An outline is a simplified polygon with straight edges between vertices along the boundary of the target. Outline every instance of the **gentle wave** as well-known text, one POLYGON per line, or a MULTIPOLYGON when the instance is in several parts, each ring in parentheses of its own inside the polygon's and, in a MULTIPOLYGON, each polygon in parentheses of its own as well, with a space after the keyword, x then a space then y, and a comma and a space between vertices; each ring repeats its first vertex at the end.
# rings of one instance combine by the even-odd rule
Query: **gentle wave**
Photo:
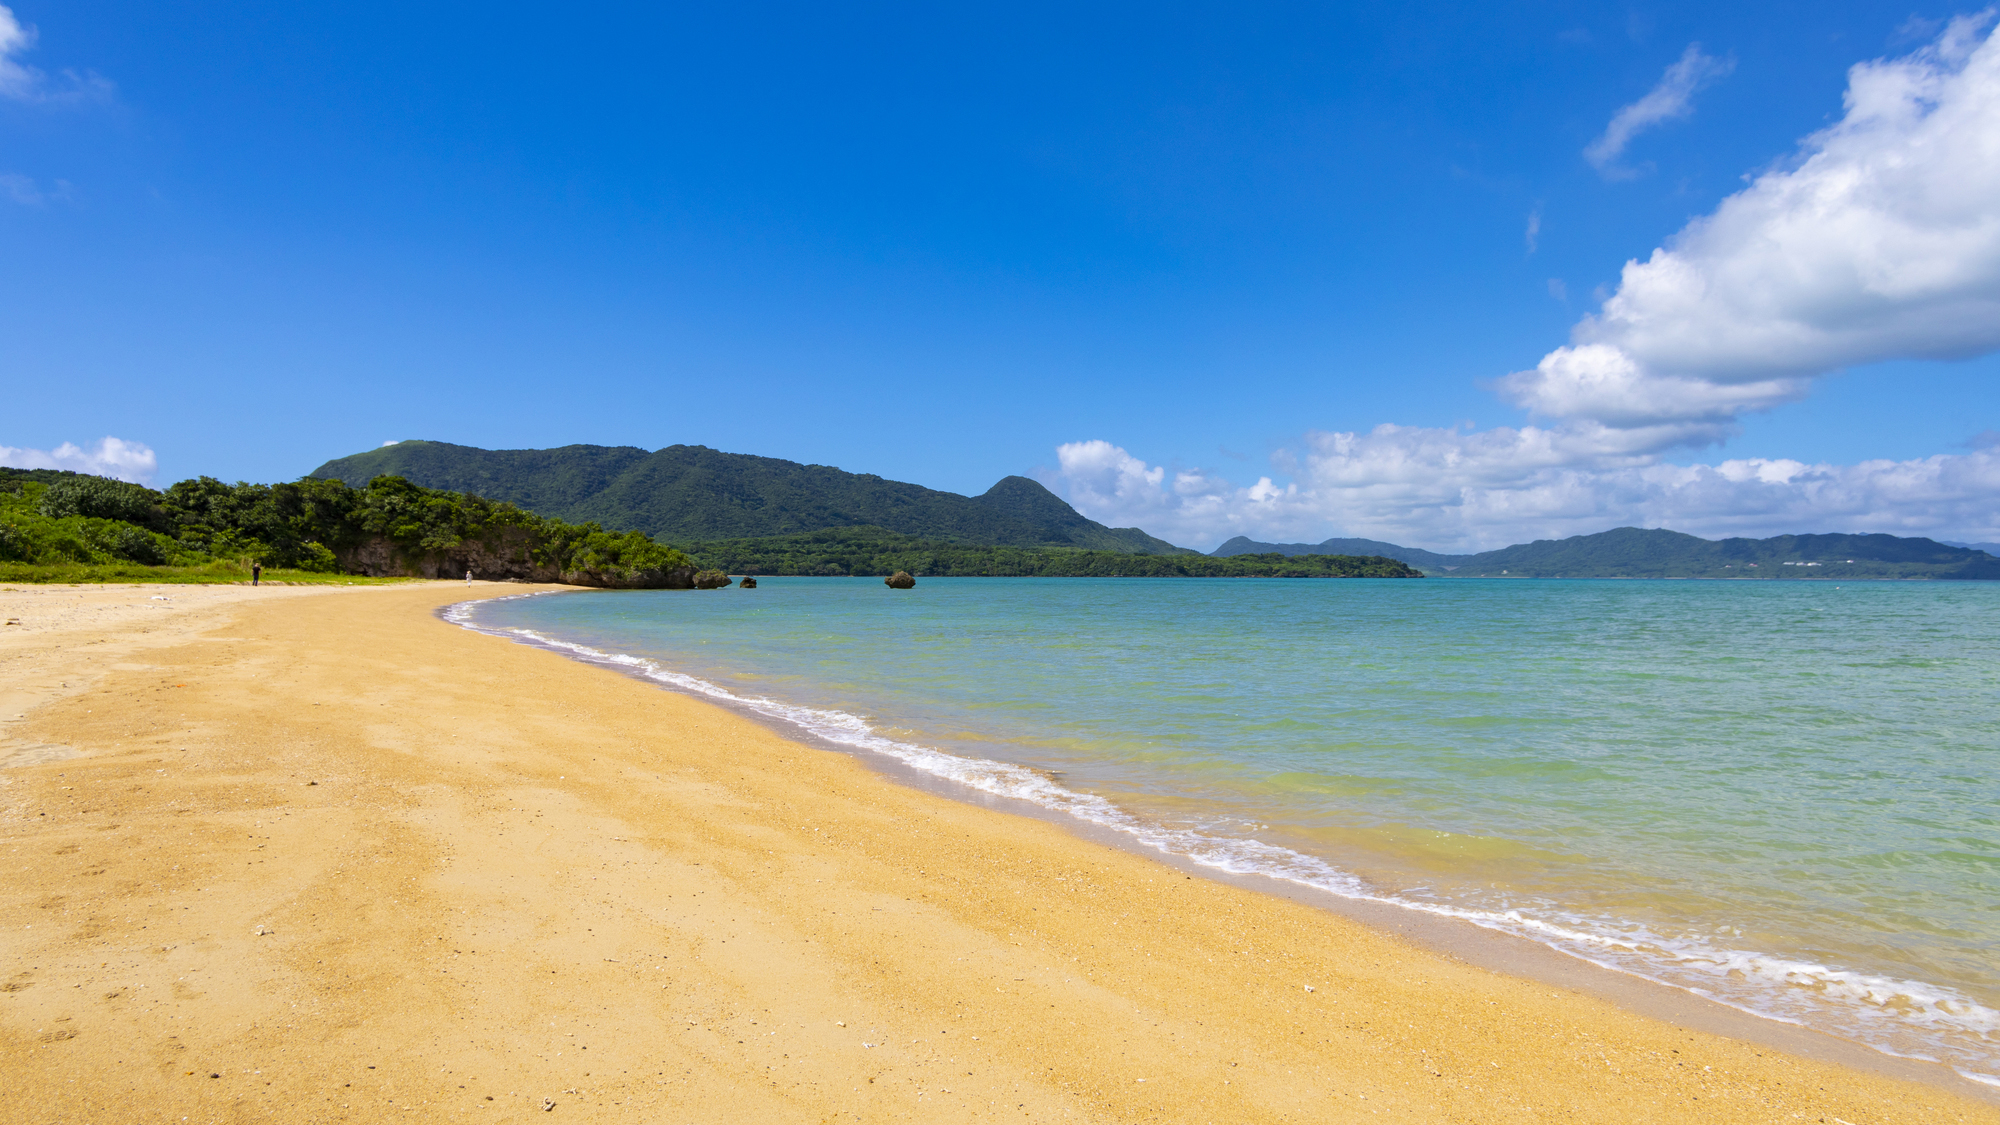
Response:
POLYGON ((792 725, 824 741, 885 757, 937 777, 990 794, 1024 801, 1127 836, 1148 847, 1222 872, 1279 879, 1347 898, 1450 918, 1526 938, 1598 966, 1684 990, 1756 1016, 1842 1035, 1894 1056, 1946 1064, 1968 1080, 2000 1088, 2000 1012, 1949 988, 1869 974, 1652 932, 1644 926, 1580 915, 1545 906, 1532 914, 1521 909, 1485 909, 1424 901, 1381 892, 1358 877, 1314 856, 1244 836, 1218 834, 1214 829, 1165 826, 1144 821, 1102 797, 1069 789, 1031 768, 956 754, 882 736, 864 718, 836 709, 813 708, 764 697, 739 695, 717 684, 660 666, 650 659, 596 649, 524 628, 490 629, 472 621, 473 607, 542 595, 540 591, 448 606, 443 619, 468 629, 560 651, 578 659, 637 673, 646 679, 792 725))

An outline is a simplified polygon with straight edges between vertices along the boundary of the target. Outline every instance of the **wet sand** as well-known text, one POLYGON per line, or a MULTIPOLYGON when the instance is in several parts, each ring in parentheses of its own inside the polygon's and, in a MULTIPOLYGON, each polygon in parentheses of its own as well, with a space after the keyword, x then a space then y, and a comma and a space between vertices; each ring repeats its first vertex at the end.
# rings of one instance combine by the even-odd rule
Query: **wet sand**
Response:
POLYGON ((1583 990, 1479 967, 1319 907, 1188 874, 1042 821, 901 786, 844 755, 788 740, 729 711, 604 670, 439 622, 434 609, 469 596, 462 583, 314 588, 64 587, 0 590, 0 691, 0 1103, 7 1121, 974 1121, 2000 1121, 2000 1109, 1954 1093, 1647 1016, 1583 990))

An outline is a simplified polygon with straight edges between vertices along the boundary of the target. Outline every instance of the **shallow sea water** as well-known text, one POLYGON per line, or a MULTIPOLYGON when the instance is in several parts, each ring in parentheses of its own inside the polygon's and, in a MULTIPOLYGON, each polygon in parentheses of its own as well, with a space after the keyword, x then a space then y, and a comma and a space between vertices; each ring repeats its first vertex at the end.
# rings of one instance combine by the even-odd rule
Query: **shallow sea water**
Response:
POLYGON ((764 578, 756 591, 598 592, 478 603, 453 614, 467 625, 556 643, 688 691, 718 695, 851 748, 1071 814, 1224 870, 1261 872, 1528 935, 1584 958, 2000 1083, 2000 625, 2000 583, 1906 583, 1427 580, 922 579, 914 591, 890 591, 877 579, 764 578))

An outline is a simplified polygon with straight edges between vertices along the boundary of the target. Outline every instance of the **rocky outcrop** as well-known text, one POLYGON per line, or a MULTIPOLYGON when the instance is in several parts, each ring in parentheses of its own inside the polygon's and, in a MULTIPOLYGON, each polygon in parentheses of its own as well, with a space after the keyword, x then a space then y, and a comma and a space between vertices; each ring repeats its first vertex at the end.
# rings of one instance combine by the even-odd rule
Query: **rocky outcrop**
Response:
POLYGON ((506 528, 487 539, 462 541, 458 546, 435 552, 409 553, 385 537, 376 536, 333 552, 343 572, 378 577, 464 578, 468 570, 482 580, 514 580, 622 589, 688 589, 694 587, 695 569, 691 566, 652 570, 580 568, 568 570, 533 560, 533 536, 524 529, 506 528))
POLYGON ((738 586, 742 589, 753 589, 757 587, 757 581, 754 577, 746 576, 738 581, 738 586))
POLYGON ((693 575, 693 584, 695 589, 717 589, 729 586, 731 581, 726 573, 718 570, 703 570, 693 575))
POLYGON ((898 589, 909 589, 914 587, 915 581, 911 575, 904 571, 898 571, 885 579, 885 584, 891 588, 898 589))

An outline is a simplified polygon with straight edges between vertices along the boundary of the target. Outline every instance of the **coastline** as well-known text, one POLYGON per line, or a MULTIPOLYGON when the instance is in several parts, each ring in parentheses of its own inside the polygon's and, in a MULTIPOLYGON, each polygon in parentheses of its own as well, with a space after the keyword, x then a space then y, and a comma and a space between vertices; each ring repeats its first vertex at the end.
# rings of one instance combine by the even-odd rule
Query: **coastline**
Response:
POLYGON ((509 1121, 556 1107, 591 1120, 841 1118, 1304 1120, 2000 1120, 2000 1111, 1949 1090, 1807 1059, 1634 1013, 1591 992, 1484 969, 1310 904, 1181 871, 1050 822, 899 785, 849 755, 807 746, 705 701, 435 619, 466 587, 439 585, 220 592, 173 629, 142 624, 149 608, 51 633, 4 638, 6 660, 46 642, 37 663, 64 687, 6 702, 12 743, 77 753, 0 770, 0 811, 15 864, 0 893, 7 966, 0 1021, 16 1080, 3 1097, 15 1107, 68 1107, 61 1117, 375 1120, 389 1112, 509 1121))
POLYGON ((1033 768, 973 757, 884 734, 856 715, 735 693, 686 670, 518 627, 491 625, 469 611, 488 602, 478 601, 440 608, 439 617, 454 624, 548 651, 728 710, 786 739, 850 756, 867 768, 898 783, 948 798, 1057 824, 1067 832, 1206 879, 1303 902, 1405 938, 1428 950, 1500 972, 1590 993, 1639 1014, 1872 1073, 1940 1086, 2000 1106, 2000 1085, 1974 1078, 1931 1056, 1906 1054, 1703 991, 1699 984, 1678 983, 1594 958, 1575 944, 1536 938, 1516 927, 1477 920, 1480 913, 1411 902, 1356 882, 1338 861, 1330 869, 1283 845, 1241 856, 1227 836, 1159 829, 1033 768))

